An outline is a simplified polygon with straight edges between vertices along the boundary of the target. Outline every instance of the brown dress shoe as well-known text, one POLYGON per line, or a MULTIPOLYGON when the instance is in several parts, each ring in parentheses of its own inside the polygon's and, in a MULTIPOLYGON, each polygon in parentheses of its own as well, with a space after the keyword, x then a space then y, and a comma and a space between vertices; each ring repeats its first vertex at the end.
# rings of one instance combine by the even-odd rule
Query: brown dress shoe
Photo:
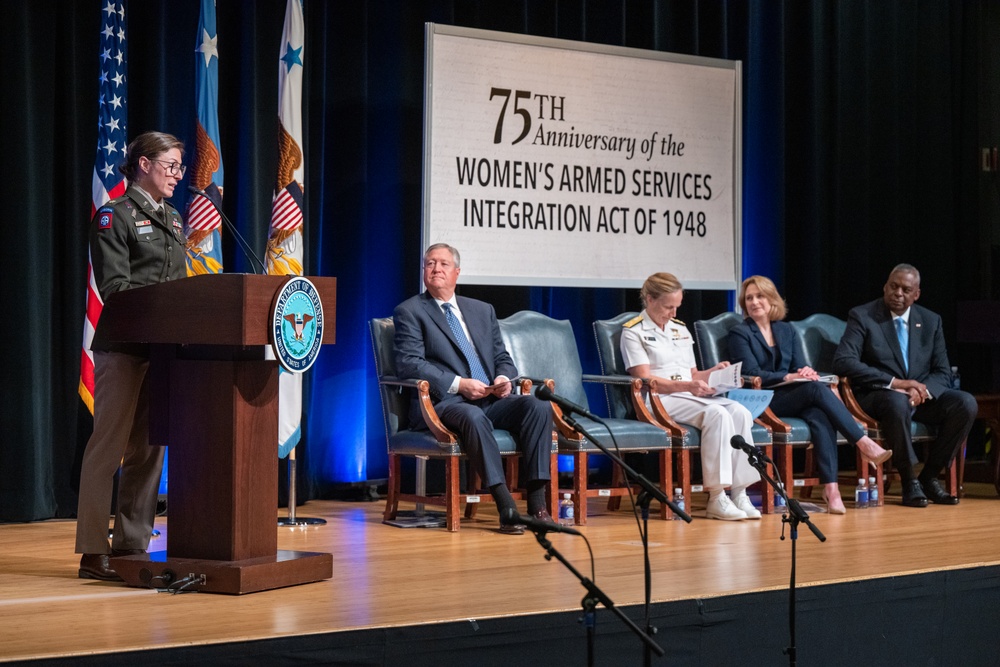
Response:
POLYGON ((116 571, 109 566, 109 554, 82 554, 78 576, 85 579, 95 579, 105 581, 123 581, 116 571))
POLYGON ((121 557, 137 555, 144 555, 147 553, 145 549, 112 549, 111 557, 121 557))

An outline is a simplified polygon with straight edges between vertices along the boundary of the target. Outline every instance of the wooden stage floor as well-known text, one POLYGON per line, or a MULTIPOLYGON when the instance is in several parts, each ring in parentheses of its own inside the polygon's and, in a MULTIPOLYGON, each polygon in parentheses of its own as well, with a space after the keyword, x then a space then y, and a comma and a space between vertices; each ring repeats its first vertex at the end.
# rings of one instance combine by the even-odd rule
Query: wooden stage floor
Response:
MULTIPOLYGON (((172 594, 77 578, 78 555, 73 554, 75 520, 0 525, 0 661, 70 657, 155 648, 181 647, 378 628, 578 610, 584 589, 561 563, 545 560, 543 550, 530 533, 517 537, 497 534, 495 509, 486 506, 455 535, 440 529, 394 528, 381 524, 382 503, 314 501, 300 507, 298 515, 325 517, 326 526, 277 529, 279 549, 332 552, 335 576, 327 581, 246 595, 172 594)), ((959 507, 903 508, 891 493, 885 507, 841 515, 814 514, 815 523, 829 539, 822 544, 803 528, 799 534, 797 579, 799 587, 1000 564, 1000 502, 991 486, 971 485, 959 507)), ((649 520, 653 602, 713 597, 788 588, 791 542, 780 540, 781 516, 765 516, 762 521, 729 523, 702 519, 705 498, 695 495, 692 522, 649 520)), ((619 607, 643 603, 642 550, 631 511, 609 512, 594 498, 585 532, 596 558, 596 582, 619 607)), ((584 574, 591 574, 586 542, 571 535, 549 534, 554 546, 584 574)), ((159 519, 152 551, 165 548, 168 519, 159 519)))

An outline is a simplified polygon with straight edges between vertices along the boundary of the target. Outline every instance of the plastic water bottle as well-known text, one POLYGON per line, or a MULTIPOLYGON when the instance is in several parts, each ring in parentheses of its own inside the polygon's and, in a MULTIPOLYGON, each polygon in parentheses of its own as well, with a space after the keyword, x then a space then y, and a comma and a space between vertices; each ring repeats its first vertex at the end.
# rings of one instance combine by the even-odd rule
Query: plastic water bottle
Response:
POLYGON ((868 503, 869 507, 877 507, 879 498, 879 490, 876 484, 876 478, 872 475, 868 480, 868 503))
POLYGON ((867 509, 869 502, 869 493, 867 483, 864 478, 859 478, 857 487, 855 491, 855 505, 856 509, 867 509))
MULTIPOLYGON (((686 512, 686 505, 684 496, 682 490, 683 489, 677 486, 674 490, 673 502, 679 509, 686 512)), ((680 519, 680 516, 673 515, 672 518, 675 519, 680 519)))
POLYGON ((951 369, 952 380, 951 381, 951 388, 956 390, 960 390, 961 388, 960 374, 957 366, 952 366, 951 369))
POLYGON ((574 523, 574 506, 571 498, 571 494, 565 493, 559 505, 559 516, 558 521, 560 525, 567 526, 572 526, 574 523))
MULTIPOLYGON (((777 513, 784 514, 787 510, 786 502, 783 496, 779 493, 775 493, 774 502, 775 510, 777 513)), ((779 483, 780 488, 784 489, 784 483, 779 483)))

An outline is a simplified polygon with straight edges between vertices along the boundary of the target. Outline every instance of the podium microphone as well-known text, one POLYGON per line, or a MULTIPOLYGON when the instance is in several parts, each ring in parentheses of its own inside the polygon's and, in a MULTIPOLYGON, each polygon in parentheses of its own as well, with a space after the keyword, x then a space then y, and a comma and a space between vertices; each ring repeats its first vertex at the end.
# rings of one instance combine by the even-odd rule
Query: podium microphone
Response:
POLYGON ((532 516, 519 514, 515 509, 508 509, 505 513, 504 523, 509 524, 521 524, 536 533, 544 535, 547 532, 554 532, 582 536, 582 533, 573 528, 568 527, 552 522, 539 520, 532 516))
POLYGON ((209 195, 203 190, 189 184, 188 190, 192 193, 206 198, 216 210, 225 224, 236 240, 238 245, 251 267, 253 273, 257 273, 253 260, 260 266, 260 274, 266 274, 266 268, 264 264, 254 252, 249 244, 239 232, 223 211, 209 195))
POLYGON ((574 413, 600 423, 604 423, 602 419, 587 410, 581 406, 572 402, 567 399, 556 394, 545 384, 540 384, 535 393, 536 397, 557 404, 565 413, 574 413))

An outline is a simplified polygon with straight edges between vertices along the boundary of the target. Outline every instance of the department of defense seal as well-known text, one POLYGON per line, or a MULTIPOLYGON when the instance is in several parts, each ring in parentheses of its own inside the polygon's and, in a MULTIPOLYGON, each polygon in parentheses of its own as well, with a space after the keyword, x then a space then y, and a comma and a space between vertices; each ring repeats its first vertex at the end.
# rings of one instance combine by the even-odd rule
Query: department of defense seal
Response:
POLYGON ((306 278, 296 276, 290 278, 276 295, 271 313, 271 334, 273 350, 275 355, 282 367, 291 372, 302 373, 314 363, 322 344, 324 318, 322 303, 314 284, 306 278))

